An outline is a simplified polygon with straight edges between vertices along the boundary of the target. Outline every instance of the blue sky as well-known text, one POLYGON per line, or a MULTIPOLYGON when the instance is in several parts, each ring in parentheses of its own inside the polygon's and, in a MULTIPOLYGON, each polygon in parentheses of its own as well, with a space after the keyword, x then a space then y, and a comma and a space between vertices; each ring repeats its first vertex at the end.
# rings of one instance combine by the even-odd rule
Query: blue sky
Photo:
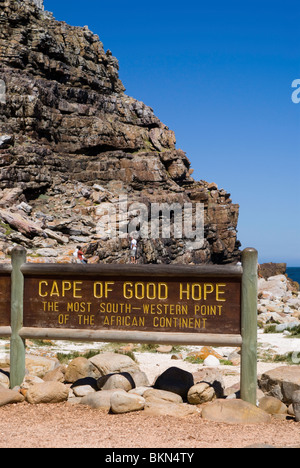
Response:
POLYGON ((150 106, 163 123, 176 132, 177 146, 186 152, 194 169, 193 178, 215 183, 231 193, 233 202, 240 204, 239 237, 243 247, 256 247, 259 252, 259 261, 287 262, 289 266, 300 266, 300 218, 299 214, 300 194, 300 105, 292 102, 292 82, 300 77, 300 0, 240 0, 190 1, 181 2, 166 0, 162 2, 155 0, 150 2, 114 0, 113 2, 93 0, 44 0, 46 9, 53 12, 55 18, 76 26, 88 25, 93 32, 99 35, 105 50, 110 49, 119 60, 120 76, 128 94, 150 106))

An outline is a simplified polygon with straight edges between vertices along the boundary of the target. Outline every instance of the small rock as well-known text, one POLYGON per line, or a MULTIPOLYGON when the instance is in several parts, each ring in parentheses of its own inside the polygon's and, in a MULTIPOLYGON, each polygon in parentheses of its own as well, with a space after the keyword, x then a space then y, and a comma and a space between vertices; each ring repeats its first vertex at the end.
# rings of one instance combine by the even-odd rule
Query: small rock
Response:
POLYGON ((0 385, 1 385, 6 388, 8 389, 9 387, 10 382, 9 380, 9 376, 5 373, 2 371, 0 371, 0 385))
POLYGON ((81 386, 77 386, 72 388, 73 392, 76 397, 83 397, 91 393, 95 393, 96 391, 94 388, 89 385, 83 385, 81 386))
POLYGON ((220 362, 218 358, 212 355, 209 355, 204 361, 204 366, 213 367, 215 367, 220 366, 220 362))
POLYGON ((193 375, 195 383, 199 383, 204 382, 208 383, 213 387, 216 394, 217 398, 222 398, 224 395, 225 384, 222 372, 218 369, 214 367, 215 368, 210 368, 204 367, 199 369, 193 375))
POLYGON ((75 387, 84 386, 90 386, 94 391, 98 391, 97 380, 91 377, 84 377, 86 378, 79 379, 72 384, 71 387, 73 390, 75 387))
MULTIPOLYGON (((117 391, 120 392, 123 390, 102 390, 97 392, 88 394, 82 398, 81 397, 80 404, 82 405, 86 405, 93 409, 99 409, 109 411, 111 406, 111 402, 110 404, 112 394, 117 391)), ((124 393, 126 393, 125 390, 124 393)))
POLYGON ((129 413, 127 412, 138 411, 143 410, 146 402, 144 398, 138 395, 134 394, 130 394, 123 392, 117 391, 111 395, 111 411, 116 414, 129 413))
POLYGON ((210 384, 205 382, 202 382, 197 384, 190 388, 187 397, 188 402, 193 405, 202 404, 216 399, 216 396, 214 388, 210 384))
POLYGON ((145 372, 140 371, 136 371, 131 373, 131 377, 133 378, 134 383, 136 387, 142 387, 140 386, 146 387, 150 386, 150 384, 147 376, 145 372))
POLYGON ((171 353, 173 348, 170 344, 170 346, 166 345, 160 345, 156 350, 157 352, 165 354, 171 353))
POLYGON ((175 393, 163 390, 153 389, 154 388, 150 389, 147 389, 143 395, 143 396, 147 402, 147 403, 152 402, 158 402, 165 403, 163 402, 172 403, 177 403, 175 404, 183 403, 182 397, 179 395, 175 393))
POLYGON ((4 388, 0 388, 0 407, 9 404, 17 403, 25 401, 24 400, 24 396, 20 393, 17 391, 4 388))
POLYGON ((23 389, 27 390, 33 385, 44 382, 44 380, 39 377, 35 376, 36 375, 27 374, 24 378, 22 384, 21 382, 20 388, 23 389))
POLYGON ((50 371, 44 375, 43 380, 46 381, 55 381, 62 382, 62 384, 65 380, 65 375, 66 367, 62 365, 51 371, 50 371))
POLYGON ((98 390, 99 389, 105 390, 118 389, 122 389, 126 391, 127 392, 135 387, 135 384, 133 379, 131 375, 127 372, 122 372, 124 373, 110 374, 103 376, 101 376, 97 381, 98 390))
POLYGON ((132 393, 142 396, 144 396, 144 393, 148 390, 152 388, 148 386, 139 386, 129 391, 128 393, 132 393))
POLYGON ((57 257, 58 255, 58 253, 56 249, 50 248, 39 248, 41 249, 37 249, 36 253, 41 256, 44 257, 57 257))
POLYGON ((1 149, 6 148, 10 145, 12 144, 13 140, 14 139, 12 135, 1 135, 0 138, 0 147, 1 149))

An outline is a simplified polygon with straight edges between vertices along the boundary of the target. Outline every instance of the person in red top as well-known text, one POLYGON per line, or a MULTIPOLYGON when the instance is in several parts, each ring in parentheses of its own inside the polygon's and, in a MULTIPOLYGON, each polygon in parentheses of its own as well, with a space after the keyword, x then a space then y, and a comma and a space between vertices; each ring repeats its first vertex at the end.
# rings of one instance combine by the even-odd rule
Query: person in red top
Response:
POLYGON ((81 263, 87 263, 87 262, 81 249, 81 246, 77 246, 76 251, 75 249, 74 255, 78 260, 81 263))

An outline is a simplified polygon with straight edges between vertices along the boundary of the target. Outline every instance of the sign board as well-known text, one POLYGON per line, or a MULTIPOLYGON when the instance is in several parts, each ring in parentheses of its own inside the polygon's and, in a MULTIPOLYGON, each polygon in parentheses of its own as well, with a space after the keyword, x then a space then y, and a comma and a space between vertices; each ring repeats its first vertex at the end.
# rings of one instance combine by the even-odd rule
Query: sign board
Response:
POLYGON ((48 275, 32 277, 25 277, 24 298, 24 327, 59 328, 101 330, 110 330, 193 333, 241 334, 241 279, 228 277, 215 278, 211 276, 197 277, 176 276, 169 278, 165 276, 131 276, 127 266, 127 277, 120 275, 106 276, 104 267, 101 277, 67 276, 63 278, 48 275))
POLYGON ((0 270, 0 327, 5 327, 10 326, 11 318, 10 319, 11 305, 11 281, 10 274, 6 273, 2 273, 0 270))
POLYGON ((227 346, 241 346, 241 399, 256 404, 257 368, 257 268, 258 252, 251 247, 242 251, 242 266, 201 265, 197 266, 163 265, 77 265, 34 264, 26 263, 26 250, 21 247, 15 247, 12 252, 11 279, 6 268, 0 268, 0 335, 12 336, 10 350, 11 388, 22 383, 25 373, 25 340, 34 338, 88 341, 119 341, 145 343, 161 343, 227 346))

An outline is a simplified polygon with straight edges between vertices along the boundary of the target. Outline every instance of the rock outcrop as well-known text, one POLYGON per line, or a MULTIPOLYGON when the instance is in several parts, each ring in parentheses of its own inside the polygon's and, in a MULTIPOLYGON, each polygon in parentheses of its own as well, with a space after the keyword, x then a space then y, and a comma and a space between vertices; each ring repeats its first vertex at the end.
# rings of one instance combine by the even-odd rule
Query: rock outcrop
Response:
MULTIPOLYGON (((151 108, 127 95, 118 73, 118 62, 109 50, 105 51, 99 38, 86 27, 73 27, 55 20, 51 13, 43 11, 42 0, 0 0, 0 78, 4 91, 0 100, 0 250, 6 254, 13 243, 23 244, 38 258, 43 256, 37 249, 56 249, 57 255, 47 254, 47 261, 67 261, 68 251, 77 243, 84 244, 87 255, 96 262, 124 262, 128 255, 127 239, 111 239, 99 212, 105 202, 114 208, 119 201, 119 195, 126 196, 128 207, 138 200, 148 206, 152 203, 204 204, 204 244, 191 250, 187 239, 141 239, 140 261, 147 263, 211 263, 229 263, 238 260, 240 244, 237 240, 238 205, 232 203, 229 192, 218 189, 216 184, 193 180, 190 161, 182 150, 176 148, 175 134, 155 116, 151 108), (21 230, 15 222, 24 226, 21 230)), ((127 223, 118 212, 118 223, 127 223)))

